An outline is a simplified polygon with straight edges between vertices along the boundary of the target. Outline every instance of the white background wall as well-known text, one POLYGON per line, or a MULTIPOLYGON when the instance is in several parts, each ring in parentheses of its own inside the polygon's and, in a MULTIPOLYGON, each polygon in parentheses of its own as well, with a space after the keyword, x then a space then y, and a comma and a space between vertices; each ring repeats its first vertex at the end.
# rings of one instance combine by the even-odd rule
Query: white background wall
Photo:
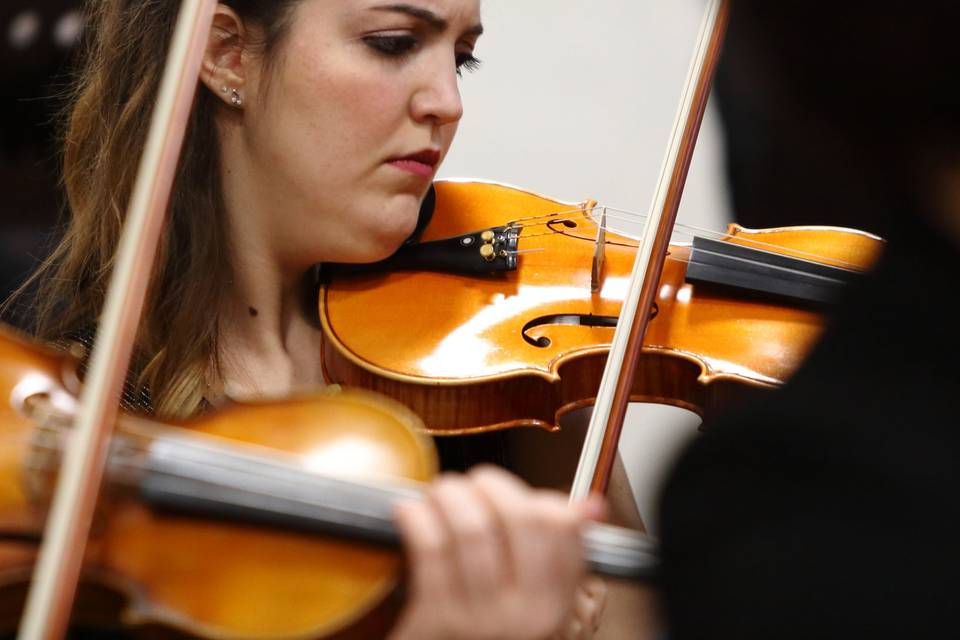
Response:
MULTIPOLYGON (((504 181, 568 201, 594 198, 607 205, 643 212, 648 210, 704 9, 702 0, 483 0, 483 20, 486 31, 476 52, 484 67, 461 81, 466 113, 459 134, 439 177, 472 177, 504 181)), ((655 528, 653 506, 658 484, 676 448, 694 433, 698 420, 674 410, 636 406, 629 411, 621 448, 642 515, 655 528)), ((722 142, 715 115, 711 111, 704 124, 678 218, 680 222, 721 230, 730 215, 722 170, 722 142)))

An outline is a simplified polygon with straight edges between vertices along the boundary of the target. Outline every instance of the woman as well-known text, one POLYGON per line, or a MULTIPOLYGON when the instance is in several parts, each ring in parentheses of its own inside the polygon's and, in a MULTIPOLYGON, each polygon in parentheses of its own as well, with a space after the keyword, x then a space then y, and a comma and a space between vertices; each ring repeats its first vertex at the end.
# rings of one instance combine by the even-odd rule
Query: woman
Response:
MULTIPOLYGON (((421 200, 452 142, 462 111, 457 76, 479 64, 472 54, 482 31, 478 0, 412 0, 403 4, 373 0, 229 0, 217 8, 156 269, 150 286, 126 403, 164 418, 181 418, 201 412, 225 398, 283 396, 322 386, 321 334, 305 304, 313 287, 303 276, 316 262, 372 262, 390 255, 415 229, 421 200)), ((542 638, 560 630, 564 637, 592 637, 603 594, 576 588, 583 578, 578 531, 586 518, 598 515, 595 503, 572 510, 560 496, 532 492, 504 473, 485 468, 466 477, 439 480, 426 503, 402 507, 398 514, 411 563, 411 599, 394 634, 395 638, 542 638)), ((90 49, 74 95, 65 145, 64 177, 73 216, 61 245, 37 274, 37 329, 41 338, 89 340, 104 297, 112 259, 146 132, 178 1, 104 0, 93 3, 90 49)))

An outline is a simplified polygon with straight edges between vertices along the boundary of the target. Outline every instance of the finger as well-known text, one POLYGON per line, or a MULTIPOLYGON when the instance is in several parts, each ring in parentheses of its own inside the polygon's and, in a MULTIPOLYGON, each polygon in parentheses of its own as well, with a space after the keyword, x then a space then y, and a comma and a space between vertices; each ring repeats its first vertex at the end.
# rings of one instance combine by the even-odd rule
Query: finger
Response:
POLYGON ((505 550, 511 581, 526 584, 530 580, 516 573, 527 563, 522 561, 538 557, 542 554, 541 541, 537 540, 537 532, 529 530, 528 521, 533 521, 536 514, 527 512, 534 504, 532 492, 516 478, 498 469, 490 467, 476 468, 472 473, 477 489, 487 500, 499 520, 506 543, 505 550))
POLYGON ((474 472, 478 487, 487 497, 503 524, 507 545, 507 554, 516 590, 533 598, 530 606, 531 616, 556 629, 572 607, 575 589, 583 573, 582 544, 579 533, 581 518, 577 511, 569 507, 565 498, 560 494, 531 491, 517 479, 499 470, 484 468, 474 472))
POLYGON ((585 630, 596 632, 599 628, 606 602, 606 586, 603 580, 595 577, 588 577, 581 585, 578 591, 574 611, 575 616, 583 625, 585 630))
POLYGON ((608 504, 605 498, 601 494, 592 493, 587 498, 574 503, 575 507, 585 520, 600 522, 605 520, 608 514, 608 504))
POLYGON ((398 505, 395 511, 395 520, 401 533, 408 566, 408 575, 409 605, 414 607, 431 603, 437 605, 450 600, 453 588, 449 557, 450 540, 444 524, 432 506, 425 502, 410 502, 398 505))
POLYGON ((608 589, 607 583, 603 578, 596 576, 589 576, 584 582, 582 587, 590 596, 605 603, 608 589))
POLYGON ((569 576, 576 581, 574 586, 579 586, 585 573, 584 559, 583 528, 585 522, 580 510, 570 505, 566 496, 551 491, 536 491, 539 505, 538 518, 538 526, 552 534, 544 538, 554 545, 553 554, 562 555, 568 559, 564 567, 570 570, 569 576))
POLYGON ((565 640, 589 640, 590 634, 585 635, 585 630, 581 621, 574 616, 571 616, 566 622, 563 628, 555 637, 565 640))
POLYGON ((472 606, 481 609, 489 606, 500 595, 504 579, 505 541, 500 523, 488 501, 470 479, 449 477, 436 482, 430 493, 430 498, 436 505, 450 535, 452 556, 459 569, 458 573, 461 589, 472 606))

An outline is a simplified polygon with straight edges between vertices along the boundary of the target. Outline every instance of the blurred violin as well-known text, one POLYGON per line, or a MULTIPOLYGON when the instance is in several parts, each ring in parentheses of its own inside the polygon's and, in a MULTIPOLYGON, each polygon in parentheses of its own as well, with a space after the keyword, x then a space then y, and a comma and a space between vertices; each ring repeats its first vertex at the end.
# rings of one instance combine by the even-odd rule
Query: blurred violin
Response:
MULTIPOLYGON (((103 490, 84 557, 82 579, 72 620, 75 624, 171 631, 207 638, 360 638, 383 637, 393 624, 402 596, 401 559, 392 515, 396 501, 418 499, 420 488, 437 471, 436 455, 416 415, 395 402, 371 393, 330 388, 325 394, 282 401, 233 405, 182 424, 167 425, 128 415, 120 416, 110 445, 103 490)), ((63 450, 70 442, 79 388, 76 358, 40 348, 0 327, 0 393, 7 400, 0 407, 0 630, 12 630, 18 621, 63 450)), ((641 535, 594 523, 584 533, 586 556, 597 573, 635 579, 652 577, 655 562, 652 547, 641 535)))
MULTIPOLYGON (((407 246, 383 264, 334 268, 320 293, 320 317, 326 336, 323 360, 329 381, 380 391, 414 409, 434 434, 465 434, 519 426, 556 429, 561 415, 593 402, 623 302, 637 247, 636 239, 611 231, 610 222, 635 223, 637 216, 587 201, 571 204, 500 184, 450 181, 435 184, 436 209, 419 245, 407 246)), ((823 329, 825 306, 878 257, 884 241, 867 233, 842 228, 804 227, 752 230, 733 225, 723 234, 676 225, 674 236, 685 234, 691 241, 671 243, 657 289, 629 399, 678 406, 705 416, 783 383, 798 366, 823 329)))

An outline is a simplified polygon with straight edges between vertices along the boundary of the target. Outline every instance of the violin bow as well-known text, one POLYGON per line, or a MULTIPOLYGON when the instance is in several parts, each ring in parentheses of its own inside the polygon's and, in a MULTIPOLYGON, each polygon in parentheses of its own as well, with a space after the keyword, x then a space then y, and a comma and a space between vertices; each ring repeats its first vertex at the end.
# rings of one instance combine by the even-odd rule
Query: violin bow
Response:
POLYGON ((18 637, 24 640, 62 639, 66 632, 103 474, 112 428, 117 416, 119 399, 129 365, 149 281, 198 82, 202 62, 217 5, 217 0, 183 0, 180 10, 122 234, 115 259, 115 263, 70 442, 65 451, 18 637))
POLYGON ((582 500, 592 492, 606 493, 615 461, 620 436, 646 331, 674 225, 724 39, 729 18, 729 0, 710 0, 706 9, 650 211, 640 242, 627 292, 603 374, 570 495, 571 500, 582 500))

